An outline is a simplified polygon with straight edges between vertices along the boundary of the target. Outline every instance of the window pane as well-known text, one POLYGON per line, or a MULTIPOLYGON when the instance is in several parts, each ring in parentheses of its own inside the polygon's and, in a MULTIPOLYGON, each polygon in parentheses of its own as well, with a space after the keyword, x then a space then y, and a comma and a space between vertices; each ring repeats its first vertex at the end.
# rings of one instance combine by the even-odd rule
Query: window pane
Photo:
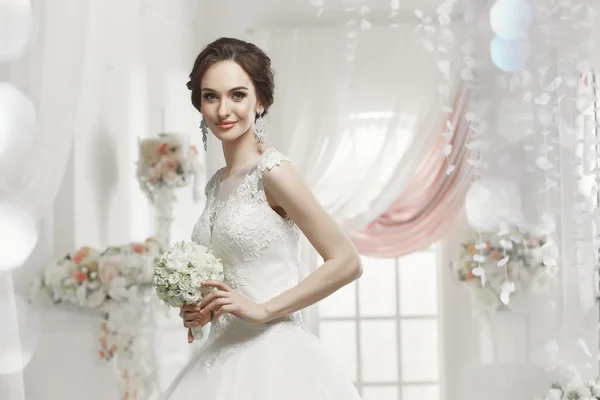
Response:
POLYGON ((439 389, 438 385, 431 385, 415 386, 412 385, 403 387, 402 394, 403 394, 402 399, 405 400, 440 400, 439 389))
POLYGON ((363 382, 398 382, 398 376, 397 326, 395 320, 391 321, 362 321, 360 326, 361 362, 361 377, 363 382))
POLYGON ((436 254, 433 252, 418 252, 400 258, 399 263, 400 313, 402 316, 425 315, 436 315, 438 310, 437 303, 438 299, 437 290, 437 273, 436 254))
POLYGON ((394 386, 387 387, 384 386, 380 387, 364 387, 361 396, 362 400, 398 400, 398 387, 394 386))
POLYGON ((438 381, 439 373, 438 369, 439 361, 438 322, 434 319, 430 320, 401 320, 401 353, 402 377, 404 382, 438 381))
POLYGON ((357 351, 356 328, 356 323, 352 321, 349 322, 331 321, 329 322, 320 322, 319 327, 319 337, 326 351, 344 373, 355 381, 357 380, 357 351))
POLYGON ((359 293, 360 316, 396 316, 396 306, 395 259, 380 259, 363 257, 363 274, 358 282, 359 293))
POLYGON ((356 282, 353 282, 343 287, 336 292, 324 299, 318 303, 318 313, 320 318, 335 317, 356 317, 356 282))

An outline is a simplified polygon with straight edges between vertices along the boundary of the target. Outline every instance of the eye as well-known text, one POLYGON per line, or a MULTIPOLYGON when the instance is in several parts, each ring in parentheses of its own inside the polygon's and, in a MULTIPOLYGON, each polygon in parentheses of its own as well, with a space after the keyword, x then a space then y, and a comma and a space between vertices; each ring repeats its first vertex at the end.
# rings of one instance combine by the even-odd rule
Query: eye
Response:
POLYGON ((216 97, 214 93, 207 93, 205 94, 204 94, 203 98, 210 101, 216 99, 216 97))
POLYGON ((236 100, 241 100, 246 97, 246 94, 244 92, 240 92, 238 91, 233 93, 233 98, 236 100))

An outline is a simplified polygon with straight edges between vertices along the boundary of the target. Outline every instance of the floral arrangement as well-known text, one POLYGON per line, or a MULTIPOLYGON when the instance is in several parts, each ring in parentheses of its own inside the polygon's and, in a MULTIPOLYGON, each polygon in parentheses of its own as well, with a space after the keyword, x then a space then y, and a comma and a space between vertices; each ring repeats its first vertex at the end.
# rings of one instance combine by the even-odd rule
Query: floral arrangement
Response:
POLYGON ((121 303, 130 299, 132 294, 144 286, 151 287, 155 261, 160 257, 160 245, 155 239, 151 238, 142 243, 131 243, 117 247, 110 247, 102 252, 92 248, 85 246, 73 253, 65 256, 44 268, 42 274, 34 279, 32 290, 32 300, 55 304, 64 303, 105 312, 109 311, 114 303, 121 303))
POLYGON ((597 380, 581 381, 572 383, 563 388, 563 386, 557 383, 553 384, 544 397, 538 398, 535 400, 595 400, 600 399, 600 378, 595 379, 597 380))
POLYGON ((194 176, 195 186, 195 197, 198 193, 197 177, 199 166, 197 161, 198 149, 194 146, 188 146, 184 136, 172 133, 162 133, 156 138, 150 138, 139 141, 139 157, 137 165, 137 176, 142 190, 152 202, 156 203, 156 192, 162 189, 171 189, 183 187, 190 183, 194 176))
MULTIPOLYGON (((158 297, 171 307, 180 307, 186 304, 198 304, 204 296, 215 288, 201 286, 201 282, 205 280, 224 280, 224 272, 221 260, 215 257, 211 250, 204 246, 191 242, 181 242, 177 243, 167 252, 161 258, 157 264, 154 273, 154 284, 158 297)), ((193 329, 193 337, 201 337, 201 330, 193 329)))
POLYGON ((522 292, 540 293, 548 290, 555 285, 558 273, 557 258, 558 248, 550 236, 525 232, 516 227, 511 227, 497 233, 481 233, 479 238, 468 241, 462 245, 462 251, 459 261, 454 264, 454 270, 458 279, 472 287, 476 300, 476 313, 480 317, 490 318, 498 308, 509 304, 510 296, 522 292))
POLYGON ((49 265, 34 279, 31 289, 31 299, 33 303, 49 305, 62 305, 81 310, 86 310, 102 316, 105 321, 101 324, 99 356, 106 361, 115 360, 123 378, 125 386, 123 397, 127 397, 140 392, 148 373, 145 369, 146 363, 142 337, 144 328, 148 323, 150 307, 147 294, 152 285, 155 264, 162 253, 161 245, 155 238, 149 238, 143 243, 131 243, 121 246, 110 247, 101 252, 90 247, 85 246, 49 265))

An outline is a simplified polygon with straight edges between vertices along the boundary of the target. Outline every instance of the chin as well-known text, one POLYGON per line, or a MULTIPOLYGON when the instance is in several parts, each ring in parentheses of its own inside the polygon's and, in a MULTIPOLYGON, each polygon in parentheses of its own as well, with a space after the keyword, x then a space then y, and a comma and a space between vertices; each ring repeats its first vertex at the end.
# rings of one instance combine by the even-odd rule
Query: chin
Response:
POLYGON ((220 141, 227 142, 234 141, 241 137, 247 130, 239 129, 241 128, 237 126, 229 130, 220 130, 218 127, 213 130, 212 131, 215 137, 217 137, 220 141))

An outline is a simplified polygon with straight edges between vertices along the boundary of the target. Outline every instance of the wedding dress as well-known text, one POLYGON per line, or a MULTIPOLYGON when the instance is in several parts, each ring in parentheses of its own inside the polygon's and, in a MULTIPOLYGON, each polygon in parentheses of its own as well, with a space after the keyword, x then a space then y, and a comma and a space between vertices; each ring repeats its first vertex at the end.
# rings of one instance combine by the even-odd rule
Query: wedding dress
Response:
MULTIPOLYGON (((165 399, 176 400, 204 399, 209 400, 361 400, 351 381, 337 371, 332 362, 324 353, 317 338, 306 330, 298 313, 260 326, 253 325, 226 312, 210 325, 210 333, 206 343, 181 371, 165 394, 165 399)), ((299 278, 301 232, 294 223, 281 217, 268 205, 262 183, 262 175, 265 170, 274 168, 290 160, 272 147, 263 153, 257 163, 221 181, 222 168, 211 178, 206 187, 207 203, 193 230, 192 240, 213 249, 214 253, 222 260, 226 273, 225 281, 237 291, 258 303, 264 302, 297 285, 299 278)))

